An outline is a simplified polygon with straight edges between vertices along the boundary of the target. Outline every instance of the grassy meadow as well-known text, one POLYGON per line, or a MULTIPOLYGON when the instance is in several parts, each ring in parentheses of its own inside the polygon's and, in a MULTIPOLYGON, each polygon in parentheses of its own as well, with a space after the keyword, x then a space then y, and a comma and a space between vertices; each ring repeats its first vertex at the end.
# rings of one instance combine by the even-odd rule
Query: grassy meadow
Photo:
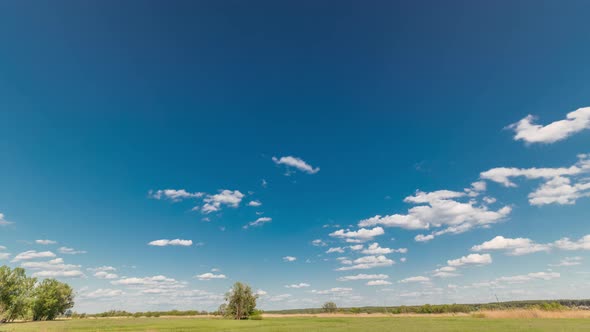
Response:
POLYGON ((261 320, 253 320, 239 321, 209 318, 122 318, 84 319, 38 322, 15 323, 0 325, 0 331, 29 331, 34 332, 71 331, 231 331, 255 331, 260 332, 283 331, 366 331, 374 332, 383 331, 590 331, 590 318, 526 318, 526 315, 518 318, 484 318, 467 315, 461 316, 449 316, 411 316, 369 317, 365 316, 351 317, 274 317, 261 320))

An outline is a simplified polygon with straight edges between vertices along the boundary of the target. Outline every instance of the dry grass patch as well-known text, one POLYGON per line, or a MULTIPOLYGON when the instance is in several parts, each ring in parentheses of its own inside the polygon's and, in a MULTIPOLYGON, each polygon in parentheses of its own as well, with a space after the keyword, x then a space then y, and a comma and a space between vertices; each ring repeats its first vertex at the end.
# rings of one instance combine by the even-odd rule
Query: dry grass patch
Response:
POLYGON ((546 311, 535 309, 516 309, 512 310, 484 311, 477 312, 472 314, 473 317, 482 318, 505 319, 522 319, 545 318, 551 319, 568 318, 570 319, 575 318, 590 318, 590 311, 586 310, 574 310, 552 311, 546 311))

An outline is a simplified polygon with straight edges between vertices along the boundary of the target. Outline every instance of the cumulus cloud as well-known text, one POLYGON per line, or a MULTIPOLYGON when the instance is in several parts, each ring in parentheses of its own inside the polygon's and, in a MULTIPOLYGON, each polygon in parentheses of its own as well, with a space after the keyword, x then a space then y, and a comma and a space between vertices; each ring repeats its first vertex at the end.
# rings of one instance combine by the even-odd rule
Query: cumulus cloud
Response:
POLYGON ((561 260, 560 261, 558 264, 550 264, 550 266, 559 267, 565 267, 572 266, 581 265, 581 262, 583 259, 584 258, 577 256, 573 257, 566 257, 561 260))
POLYGON ((384 274, 356 274, 358 275, 353 275, 341 277, 336 280, 341 281, 346 281, 365 280, 384 279, 388 279, 389 277, 388 275, 384 274))
POLYGON ((376 227, 372 229, 368 229, 362 228, 356 231, 351 231, 347 229, 347 230, 342 229, 329 234, 329 236, 344 239, 348 242, 364 242, 372 239, 377 236, 384 234, 384 231, 382 227, 376 227))
POLYGON ((464 256, 457 259, 452 260, 448 260, 447 263, 449 266, 456 267, 467 265, 486 265, 492 263, 492 259, 491 255, 487 254, 469 254, 471 255, 464 256))
POLYGON ((282 258, 284 262, 292 262, 297 260, 297 258, 292 256, 285 256, 282 258))
POLYGON ((498 282, 517 283, 521 283, 536 280, 551 280, 560 277, 560 273, 554 272, 534 272, 536 273, 531 273, 524 275, 520 275, 505 277, 501 277, 495 280, 498 282))
POLYGON ((118 277, 118 275, 114 273, 112 273, 105 271, 98 271, 94 273, 94 276, 99 279, 108 279, 106 280, 117 279, 118 277))
MULTIPOLYGON (((201 212, 207 214, 212 212, 216 212, 220 210, 222 206, 227 206, 235 208, 239 206, 244 196, 244 194, 237 190, 229 190, 221 190, 218 194, 212 195, 207 195, 204 199, 205 204, 200 208, 201 212)), ((193 209, 197 210, 200 209, 196 207, 193 209)))
POLYGON ((40 258, 52 258, 56 256, 53 252, 50 251, 38 252, 34 250, 30 250, 17 254, 12 261, 12 262, 16 262, 26 260, 30 260, 40 258))
POLYGON ((66 247, 61 247, 57 250, 61 253, 64 254, 76 255, 77 254, 85 254, 88 252, 86 251, 80 250, 76 250, 72 248, 66 247))
POLYGON ((388 254, 397 252, 398 253, 407 253, 407 248, 403 248, 395 249, 379 247, 381 246, 376 242, 370 245, 365 249, 361 251, 363 254, 372 255, 388 254))
POLYGON ((257 200, 253 200, 248 203, 248 206, 254 207, 258 207, 262 205, 262 203, 261 202, 257 200))
POLYGON ((344 260, 340 262, 347 265, 350 265, 338 268, 337 271, 343 271, 359 269, 369 269, 373 268, 390 266, 395 263, 393 260, 389 259, 383 255, 377 256, 366 256, 350 261, 344 260))
POLYGON ((286 288, 292 288, 297 289, 310 287, 310 284, 306 283, 299 283, 297 284, 285 285, 286 288))
POLYGON ((366 283, 367 286, 378 286, 391 285, 392 283, 388 281, 384 280, 371 280, 366 283))
POLYGON ((5 219, 5 215, 1 213, 0 214, 0 226, 5 226, 11 224, 13 223, 5 219))
POLYGON ((590 250, 590 235, 587 235, 576 241, 566 237, 554 242, 553 245, 554 246, 559 249, 566 250, 590 250))
POLYGON ((195 276, 200 280, 205 280, 222 279, 226 279, 227 277, 223 274, 206 273, 195 276))
POLYGON ((186 285, 172 278, 167 277, 163 275, 157 275, 150 277, 129 277, 116 280, 110 282, 111 284, 137 288, 142 289, 169 289, 182 288, 186 285))
POLYGON ((177 190, 175 189, 166 189, 162 190, 155 190, 157 191, 149 190, 148 195, 152 198, 160 200, 162 199, 166 199, 170 200, 174 202, 178 202, 185 199, 192 198, 197 198, 202 197, 205 193, 197 192, 192 193, 182 189, 177 190))
POLYGON ((341 247, 332 247, 334 248, 330 248, 325 252, 328 253, 344 253, 344 249, 341 247))
POLYGON ((166 246, 191 246, 194 242, 191 240, 175 239, 171 240, 165 239, 161 239, 159 240, 155 240, 148 243, 148 245, 153 246, 161 246, 159 247, 166 246))
POLYGON ((264 224, 272 221, 272 218, 268 217, 261 217, 256 220, 249 223, 247 224, 249 225, 244 226, 244 228, 248 228, 249 226, 254 227, 261 226, 264 224))
POLYGON ((84 275, 81 271, 77 270, 49 270, 47 271, 39 271, 32 274, 33 277, 42 278, 57 278, 61 277, 66 278, 77 278, 84 277, 84 275))
POLYGON ((324 247, 322 246, 327 246, 327 245, 323 240, 319 239, 316 239, 311 242, 313 246, 324 247))
POLYGON ((10 258, 10 253, 0 253, 0 260, 6 260, 10 258))
POLYGON ((460 274, 456 273, 456 267, 450 266, 444 266, 446 267, 439 268, 434 271, 432 275, 435 277, 441 278, 445 278, 454 277, 460 276, 460 274))
POLYGON ((538 179, 543 181, 539 187, 528 195, 529 203, 536 206, 551 204, 569 205, 575 204, 578 199, 590 196, 590 179, 584 176, 590 173, 590 154, 579 154, 577 163, 569 167, 545 168, 515 168, 501 167, 493 168, 480 174, 481 178, 502 184, 506 187, 516 187, 516 184, 511 180, 515 178, 523 177, 529 180, 538 179))
POLYGON ((311 293, 319 295, 324 295, 343 296, 347 296, 354 289, 350 288, 335 287, 335 288, 328 289, 324 290, 312 290, 311 293))
POLYGON ((434 239, 435 236, 432 234, 425 235, 423 234, 419 234, 415 236, 414 239, 417 242, 427 242, 433 239, 434 239))
POLYGON ((585 129, 590 128, 590 106, 584 108, 580 108, 567 114, 565 119, 553 122, 545 126, 534 123, 535 119, 534 115, 529 115, 508 127, 515 132, 514 140, 521 140, 529 144, 536 143, 544 143, 548 144, 563 140, 585 129))
POLYGON ((430 282, 430 278, 423 276, 413 276, 415 277, 411 277, 400 280, 399 283, 412 283, 419 282, 421 283, 430 282))
POLYGON ((542 244, 538 244, 527 238, 506 238, 502 236, 495 236, 493 239, 472 247, 471 250, 478 252, 482 251, 501 250, 506 251, 510 255, 523 255, 543 251, 550 251, 550 245, 542 244))
POLYGON ((43 245, 48 245, 57 244, 57 242, 52 240, 44 239, 46 240, 41 239, 39 240, 35 240, 35 243, 43 245))
POLYGON ((98 289, 91 292, 86 293, 82 294, 82 297, 91 299, 106 298, 110 298, 119 296, 125 294, 122 290, 112 289, 98 289))
MULTIPOLYGON (((511 207, 505 206, 495 211, 490 209, 484 204, 480 204, 473 198, 464 202, 457 200, 466 197, 467 193, 445 190, 430 192, 417 191, 413 196, 407 197, 403 200, 407 203, 421 204, 409 209, 407 214, 397 214, 385 216, 376 216, 359 222, 360 227, 380 225, 387 227, 397 227, 411 230, 437 228, 443 228, 428 235, 419 235, 415 237, 416 242, 427 242, 436 236, 448 233, 456 234, 461 233, 476 227, 485 227, 503 220, 511 213, 511 207)), ((481 185, 474 185, 481 190, 481 185)))
POLYGON ((303 160, 299 158, 291 156, 279 157, 281 158, 272 157, 273 162, 278 165, 284 165, 291 168, 294 168, 300 171, 310 174, 314 174, 319 172, 320 168, 318 167, 315 168, 303 160))
POLYGON ((86 276, 80 270, 80 265, 65 264, 62 258, 57 258, 52 260, 41 262, 30 261, 26 261, 21 264, 21 267, 35 271, 33 274, 34 277, 50 278, 65 277, 77 278, 86 276))

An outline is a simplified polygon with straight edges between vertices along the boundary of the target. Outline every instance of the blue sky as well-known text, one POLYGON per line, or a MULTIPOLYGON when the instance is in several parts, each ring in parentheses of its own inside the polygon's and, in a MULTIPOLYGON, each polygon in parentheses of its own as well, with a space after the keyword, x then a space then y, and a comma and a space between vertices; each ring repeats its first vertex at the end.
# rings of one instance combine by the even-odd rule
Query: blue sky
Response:
POLYGON ((588 3, 583 1, 554 2, 532 1, 477 3, 463 1, 361 4, 357 2, 181 1, 170 4, 149 1, 105 2, 39 2, 34 7, 17 1, 0 3, 0 264, 23 267, 39 277, 54 276, 73 285, 78 293, 76 310, 90 312, 105 310, 215 309, 232 282, 244 280, 260 292, 260 306, 265 309, 312 307, 331 299, 342 306, 469 302, 549 298, 586 298, 590 296, 588 204, 590 192, 589 127, 590 57, 588 3))

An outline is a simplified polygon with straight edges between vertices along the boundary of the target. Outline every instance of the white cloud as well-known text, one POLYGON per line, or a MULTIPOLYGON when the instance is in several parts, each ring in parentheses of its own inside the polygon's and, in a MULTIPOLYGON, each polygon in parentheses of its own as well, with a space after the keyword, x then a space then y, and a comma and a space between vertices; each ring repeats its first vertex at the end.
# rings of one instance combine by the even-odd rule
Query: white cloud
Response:
POLYGON ((583 259, 584 258, 577 256, 573 257, 566 257, 563 259, 557 264, 550 264, 550 266, 559 267, 565 267, 572 266, 581 265, 581 262, 583 259))
POLYGON ((421 234, 419 234, 415 236, 414 239, 416 242, 427 242, 433 239, 434 239, 435 236, 431 234, 427 235, 421 234))
POLYGON ((165 239, 161 239, 159 240, 155 240, 148 243, 148 245, 153 246, 161 246, 159 247, 166 246, 190 246, 193 244, 193 240, 176 239, 171 240, 165 239))
POLYGON ((529 201, 531 205, 544 205, 551 204, 570 205, 575 204, 579 198, 590 196, 590 182, 581 182, 572 184, 570 178, 564 177, 555 177, 545 182, 535 191, 529 194, 529 201))
POLYGON ((262 203, 261 202, 257 200, 253 200, 248 203, 248 206, 254 207, 258 207, 262 205, 262 203))
POLYGON ((341 263, 346 264, 351 266, 340 267, 336 271, 343 271, 359 269, 369 269, 379 267, 384 267, 393 265, 395 262, 382 255, 377 256, 367 256, 359 258, 354 260, 349 264, 345 261, 341 261, 341 263))
POLYGON ((101 267, 91 268, 87 268, 88 271, 96 272, 97 271, 116 271, 116 268, 115 268, 111 266, 99 266, 101 267))
POLYGON ((534 123, 535 117, 530 115, 507 127, 515 131, 514 140, 521 140, 527 143, 553 143, 567 138, 574 134, 586 129, 590 128, 590 106, 584 108, 580 108, 567 114, 565 119, 553 122, 545 126, 539 125, 534 123))
POLYGON ((5 219, 5 215, 1 213, 0 214, 0 226, 5 226, 11 224, 13 223, 5 219))
POLYGON ((35 240, 35 243, 43 245, 46 245, 57 244, 57 242, 52 240, 48 240, 46 239, 44 240, 35 240))
POLYGON ((26 261, 21 264, 21 267, 35 271, 33 274, 34 277, 85 277, 84 273, 80 271, 80 265, 64 264, 63 258, 58 258, 44 262, 26 261))
POLYGON ((286 288, 292 288, 297 289, 310 287, 310 284, 306 283, 301 283, 297 284, 285 285, 286 288))
POLYGON ((418 191, 412 196, 406 197, 404 201, 408 203, 423 204, 410 208, 407 215, 396 214, 383 217, 379 215, 359 222, 359 227, 381 225, 388 227, 398 227, 411 230, 415 229, 444 228, 429 235, 416 235, 416 241, 423 242, 430 240, 436 236, 448 233, 456 234, 464 232, 474 227, 485 227, 503 220, 510 214, 511 209, 508 205, 495 211, 488 208, 485 204, 479 205, 476 200, 471 199, 466 202, 462 202, 455 200, 467 196, 465 193, 446 190, 441 190, 429 193, 418 191))
MULTIPOLYGON (((233 190, 221 190, 220 193, 213 195, 208 195, 204 200, 205 204, 202 206, 201 211, 206 214, 213 212, 219 211, 223 205, 235 208, 239 206, 244 196, 240 191, 236 190, 232 191, 233 190)), ((198 206, 193 209, 198 211, 198 206)))
POLYGON ((255 227, 260 226, 261 226, 264 224, 272 221, 272 218, 268 217, 261 217, 256 220, 252 222, 250 222, 247 226, 243 227, 246 228, 249 226, 255 227))
POLYGON ((384 229, 380 227, 376 227, 372 229, 368 229, 362 228, 357 231, 353 231, 347 230, 342 229, 329 234, 329 236, 334 237, 345 239, 349 242, 351 241, 355 242, 358 241, 362 242, 370 240, 377 236, 384 234, 384 229))
POLYGON ((506 238, 502 236, 497 236, 490 240, 485 242, 479 245, 473 246, 470 250, 479 252, 479 251, 502 250, 507 251, 509 255, 523 255, 543 251, 550 251, 550 245, 540 244, 534 243, 531 239, 525 238, 506 238))
POLYGON ((77 270, 49 270, 47 271, 39 271, 32 274, 33 277, 42 278, 57 278, 61 277, 68 278, 77 278, 84 277, 84 275, 81 271, 77 270))
POLYGON ((118 275, 113 273, 110 273, 106 271, 98 271, 93 275, 96 277, 100 279, 117 279, 118 277, 118 275))
POLYGON ((384 248, 380 247, 378 243, 374 243, 368 246, 368 248, 361 251, 363 254, 372 255, 388 254, 396 252, 401 253, 407 253, 407 249, 405 248, 394 249, 388 248, 384 248))
POLYGON ((491 255, 487 254, 469 254, 471 255, 464 256, 457 259, 452 260, 448 260, 447 263, 450 266, 457 267, 465 265, 486 265, 492 263, 492 259, 491 255))
POLYGON ((26 260, 28 260, 40 258, 52 258, 56 256, 53 252, 47 251, 42 252, 38 252, 34 250, 30 250, 28 251, 22 252, 15 256, 12 262, 16 262, 26 260))
POLYGON ((6 260, 10 258, 10 253, 0 253, 0 260, 6 260))
POLYGON ((297 258, 292 256, 285 256, 281 259, 283 259, 283 261, 288 262, 292 262, 297 260, 297 258))
POLYGON ((330 248, 325 252, 328 253, 344 253, 344 249, 341 247, 332 247, 334 248, 330 248))
POLYGON ((432 277, 443 278, 447 278, 460 276, 460 274, 456 273, 456 268, 452 266, 446 266, 435 270, 432 275, 434 276, 432 277))
POLYGON ((74 248, 65 247, 61 247, 57 250, 61 253, 64 254, 76 255, 77 254, 83 254, 87 253, 86 251, 78 250, 72 249, 74 248))
POLYGON ((314 168, 303 160, 299 158, 291 156, 287 156, 285 157, 279 157, 281 158, 272 157, 273 162, 274 162, 278 165, 286 165, 287 167, 291 167, 310 174, 314 174, 320 171, 319 167, 314 168))
POLYGON ((582 177, 590 172, 590 154, 579 154, 577 163, 569 167, 547 168, 526 168, 528 169, 500 167, 491 169, 480 174, 481 178, 496 182, 508 187, 516 187, 516 183, 512 182, 512 178, 521 177, 528 179, 541 179, 543 182, 537 189, 528 195, 530 205, 540 205, 555 204, 568 205, 575 204, 578 199, 590 196, 590 179, 582 177))
POLYGON ((258 290, 257 290, 255 294, 259 296, 266 296, 268 293, 265 291, 260 289, 258 290))
POLYGON ((537 272, 535 273, 531 273, 524 275, 519 275, 507 277, 501 277, 495 280, 498 282, 517 283, 521 283, 536 280, 551 280, 560 277, 560 273, 552 272, 537 272))
POLYGON ((357 244, 359 245, 353 245, 349 246, 350 249, 354 251, 358 251, 363 249, 364 246, 361 244, 357 244))
POLYGON ((323 241, 320 239, 316 239, 312 241, 312 245, 315 246, 321 247, 323 246, 327 246, 327 244, 323 241))
POLYGON ((389 277, 388 275, 384 274, 358 274, 356 275, 346 276, 338 278, 337 280, 340 281, 346 281, 365 280, 384 279, 388 279, 389 277))
POLYGON ((222 279, 226 279, 227 277, 223 274, 206 273, 195 276, 200 280, 205 280, 222 279))
POLYGON ((391 285, 392 283, 388 281, 384 280, 371 280, 366 283, 367 286, 378 286, 391 285))
POLYGON ((174 202, 178 202, 185 199, 192 198, 197 198, 202 197, 205 193, 197 192, 193 193, 189 192, 184 189, 178 189, 180 190, 172 189, 166 189, 162 190, 155 190, 157 191, 150 190, 148 194, 151 198, 158 199, 158 200, 163 199, 168 199, 174 202))
POLYGON ((325 295, 342 296, 347 295, 354 289, 350 288, 335 287, 330 289, 324 290, 312 290, 311 293, 319 295, 325 295))
POLYGON ((590 235, 587 235, 576 241, 573 241, 566 237, 554 242, 553 245, 554 246, 559 249, 566 250, 590 250, 590 235))
POLYGON ((123 291, 115 289, 97 289, 97 290, 87 293, 83 294, 82 297, 87 298, 93 299, 104 298, 110 298, 119 296, 125 294, 123 291))
POLYGON ((399 283, 410 283, 419 282, 421 283, 430 282, 430 278, 422 276, 413 276, 415 277, 411 277, 400 280, 399 283))
POLYGON ((165 289, 176 288, 180 288, 185 287, 184 284, 172 278, 161 275, 156 276, 139 278, 140 277, 129 277, 109 282, 114 285, 120 285, 124 286, 144 288, 145 287, 155 287, 165 289))

